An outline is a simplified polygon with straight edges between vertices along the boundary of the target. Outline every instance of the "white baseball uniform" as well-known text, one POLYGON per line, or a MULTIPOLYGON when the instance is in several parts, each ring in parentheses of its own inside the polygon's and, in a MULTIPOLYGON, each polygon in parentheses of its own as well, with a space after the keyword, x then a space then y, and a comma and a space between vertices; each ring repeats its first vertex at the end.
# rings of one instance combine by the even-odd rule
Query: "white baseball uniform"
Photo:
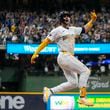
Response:
POLYGON ((59 54, 57 60, 57 61, 59 65, 62 69, 67 80, 67 82, 65 82, 55 87, 51 88, 53 92, 60 92, 65 91, 78 87, 86 87, 88 78, 89 78, 90 72, 90 70, 81 62, 76 58, 75 58, 73 54, 74 54, 74 50, 75 38, 76 35, 80 35, 82 31, 82 28, 80 27, 70 27, 67 29, 61 26, 60 26, 56 28, 51 31, 47 37, 52 41, 56 43, 58 45, 59 49, 59 54), (78 79, 78 74, 80 75, 79 80, 78 79))

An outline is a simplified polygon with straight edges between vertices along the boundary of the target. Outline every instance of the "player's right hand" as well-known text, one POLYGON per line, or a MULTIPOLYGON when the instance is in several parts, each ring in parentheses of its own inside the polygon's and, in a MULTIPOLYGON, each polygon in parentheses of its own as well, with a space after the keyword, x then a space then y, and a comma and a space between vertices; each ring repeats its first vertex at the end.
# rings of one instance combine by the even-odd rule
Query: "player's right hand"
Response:
POLYGON ((33 54, 31 58, 31 64, 34 64, 37 57, 38 59, 39 55, 37 54, 33 54))

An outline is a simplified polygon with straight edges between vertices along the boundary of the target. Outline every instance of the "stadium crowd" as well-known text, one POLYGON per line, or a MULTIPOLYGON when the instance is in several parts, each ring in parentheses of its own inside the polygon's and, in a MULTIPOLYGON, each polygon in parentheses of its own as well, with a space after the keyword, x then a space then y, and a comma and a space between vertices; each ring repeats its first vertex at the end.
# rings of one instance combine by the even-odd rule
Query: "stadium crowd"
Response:
MULTIPOLYGON (((29 43, 39 43, 47 36, 48 32, 59 24, 58 21, 58 13, 60 12, 48 13, 44 12, 40 13, 34 12, 28 12, 19 10, 19 11, 12 12, 4 11, 0 11, 0 44, 6 45, 6 42, 10 42, 29 43)), ((110 9, 106 9, 105 7, 102 7, 101 11, 96 13, 98 17, 97 21, 94 26, 90 32, 86 34, 82 34, 82 36, 75 41, 78 43, 106 43, 110 42, 110 13, 110 9)), ((88 21, 89 17, 89 13, 87 10, 85 11, 78 10, 77 13, 75 9, 71 10, 73 11, 70 11, 72 19, 72 25, 77 26, 82 26, 88 21)))

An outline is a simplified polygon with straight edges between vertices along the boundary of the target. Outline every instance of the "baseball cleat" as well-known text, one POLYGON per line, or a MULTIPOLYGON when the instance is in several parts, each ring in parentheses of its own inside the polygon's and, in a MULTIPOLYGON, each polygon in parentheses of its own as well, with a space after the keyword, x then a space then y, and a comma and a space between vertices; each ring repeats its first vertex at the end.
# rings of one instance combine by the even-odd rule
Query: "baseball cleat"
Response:
POLYGON ((93 106, 94 105, 93 102, 92 102, 85 98, 80 98, 78 101, 78 103, 86 106, 93 106))
POLYGON ((49 97, 52 93, 50 89, 46 87, 44 87, 43 92, 43 100, 44 102, 48 102, 49 97))

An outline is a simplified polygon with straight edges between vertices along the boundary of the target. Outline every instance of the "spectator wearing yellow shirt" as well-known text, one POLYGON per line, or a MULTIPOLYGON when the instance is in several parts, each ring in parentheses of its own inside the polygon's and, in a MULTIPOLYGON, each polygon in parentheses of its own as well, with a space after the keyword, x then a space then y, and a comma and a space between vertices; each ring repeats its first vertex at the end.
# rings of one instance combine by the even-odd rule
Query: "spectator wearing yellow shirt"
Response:
POLYGON ((16 26, 17 25, 13 24, 11 26, 11 32, 15 32, 16 28, 16 26))

